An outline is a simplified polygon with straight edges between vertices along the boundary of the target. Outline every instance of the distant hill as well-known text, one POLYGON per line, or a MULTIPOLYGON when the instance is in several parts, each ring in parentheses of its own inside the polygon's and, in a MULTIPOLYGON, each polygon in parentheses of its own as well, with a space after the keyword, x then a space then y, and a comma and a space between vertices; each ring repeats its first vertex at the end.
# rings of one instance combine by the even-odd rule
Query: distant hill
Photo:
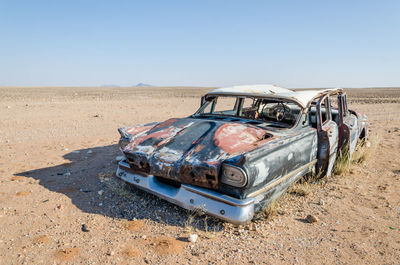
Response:
POLYGON ((135 86, 138 87, 150 87, 153 85, 143 83, 139 83, 135 86))

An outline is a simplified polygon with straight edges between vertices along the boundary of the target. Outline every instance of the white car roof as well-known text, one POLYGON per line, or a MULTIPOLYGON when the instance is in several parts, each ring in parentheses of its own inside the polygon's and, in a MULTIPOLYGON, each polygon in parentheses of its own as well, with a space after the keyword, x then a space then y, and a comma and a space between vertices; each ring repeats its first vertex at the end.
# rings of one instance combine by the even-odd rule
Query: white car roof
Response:
POLYGON ((244 85, 240 86, 225 87, 218 88, 206 94, 209 95, 222 95, 245 96, 254 96, 270 98, 283 99, 288 99, 297 102, 301 107, 306 108, 315 98, 327 93, 332 92, 339 92, 343 90, 340 88, 317 90, 313 90, 295 91, 273 85, 244 85))

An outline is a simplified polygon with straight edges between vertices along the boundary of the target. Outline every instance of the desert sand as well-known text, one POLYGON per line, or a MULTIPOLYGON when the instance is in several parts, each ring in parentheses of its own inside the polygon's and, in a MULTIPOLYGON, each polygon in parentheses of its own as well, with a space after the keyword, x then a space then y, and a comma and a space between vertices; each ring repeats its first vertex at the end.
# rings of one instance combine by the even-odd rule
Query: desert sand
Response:
POLYGON ((200 104, 200 96, 212 89, 195 87, 66 88, 22 88, 2 87, 0 94, 0 264, 295 264, 400 264, 400 88, 348 89, 351 108, 369 116, 372 154, 366 161, 352 164, 349 171, 319 182, 300 185, 296 188, 304 192, 289 192, 268 213, 259 213, 250 224, 238 227, 198 213, 192 213, 140 191, 128 188, 114 176, 117 167, 116 156, 120 155, 117 144, 119 138, 118 127, 187 116, 195 112, 200 104), (198 234, 196 243, 187 241, 189 234, 198 234), (306 221, 307 214, 316 217, 317 222, 311 223, 306 221))

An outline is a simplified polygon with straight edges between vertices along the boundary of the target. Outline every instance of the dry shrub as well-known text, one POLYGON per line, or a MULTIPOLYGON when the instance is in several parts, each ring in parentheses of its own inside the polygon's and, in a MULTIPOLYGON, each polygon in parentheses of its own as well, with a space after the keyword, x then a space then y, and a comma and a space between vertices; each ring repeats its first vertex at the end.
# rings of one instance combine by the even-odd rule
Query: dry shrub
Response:
POLYGON ((360 140, 356 147, 356 148, 353 154, 352 161, 353 163, 358 164, 368 161, 371 157, 377 150, 380 144, 380 136, 377 134, 370 136, 369 140, 360 140))
POLYGON ((111 173, 107 172, 109 173, 100 173, 99 176, 100 180, 104 183, 107 188, 111 190, 113 194, 115 194, 120 197, 130 200, 135 200, 136 198, 135 194, 132 191, 132 185, 128 183, 126 183, 122 181, 113 175, 115 173, 111 173))
POLYGON ((349 148, 347 147, 346 146, 345 151, 339 150, 338 156, 337 156, 334 167, 333 172, 336 175, 341 175, 349 172, 351 166, 351 162, 349 152, 349 148))
POLYGON ((313 192, 315 189, 315 185, 312 184, 307 182, 303 182, 303 183, 298 182, 289 187, 288 192, 288 193, 293 195, 305 197, 306 196, 313 192))
POLYGON ((265 220, 272 220, 274 216, 276 216, 278 212, 278 201, 274 201, 269 204, 268 205, 262 212, 262 214, 265 220))
POLYGON ((195 229, 199 224, 200 221, 203 221, 204 228, 205 232, 208 232, 208 227, 207 218, 208 218, 206 214, 204 209, 199 207, 193 210, 189 210, 187 214, 187 217, 184 224, 185 228, 185 229, 187 232, 191 232, 195 230, 195 229), (199 217, 204 216, 203 220, 199 217))

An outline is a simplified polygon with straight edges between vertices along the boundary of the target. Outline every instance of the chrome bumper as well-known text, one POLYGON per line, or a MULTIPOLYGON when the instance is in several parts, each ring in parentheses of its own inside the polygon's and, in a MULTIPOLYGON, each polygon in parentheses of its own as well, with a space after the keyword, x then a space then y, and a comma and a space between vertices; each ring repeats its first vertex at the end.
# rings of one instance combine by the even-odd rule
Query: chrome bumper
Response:
POLYGON ((126 182, 133 184, 136 187, 148 192, 188 210, 201 210, 208 214, 229 222, 236 224, 244 224, 250 221, 254 214, 254 198, 249 198, 241 200, 210 190, 203 188, 185 184, 183 184, 179 187, 175 187, 163 183, 157 180, 154 176, 150 175, 147 176, 136 173, 131 170, 128 163, 121 161, 117 170, 117 176, 126 182))

